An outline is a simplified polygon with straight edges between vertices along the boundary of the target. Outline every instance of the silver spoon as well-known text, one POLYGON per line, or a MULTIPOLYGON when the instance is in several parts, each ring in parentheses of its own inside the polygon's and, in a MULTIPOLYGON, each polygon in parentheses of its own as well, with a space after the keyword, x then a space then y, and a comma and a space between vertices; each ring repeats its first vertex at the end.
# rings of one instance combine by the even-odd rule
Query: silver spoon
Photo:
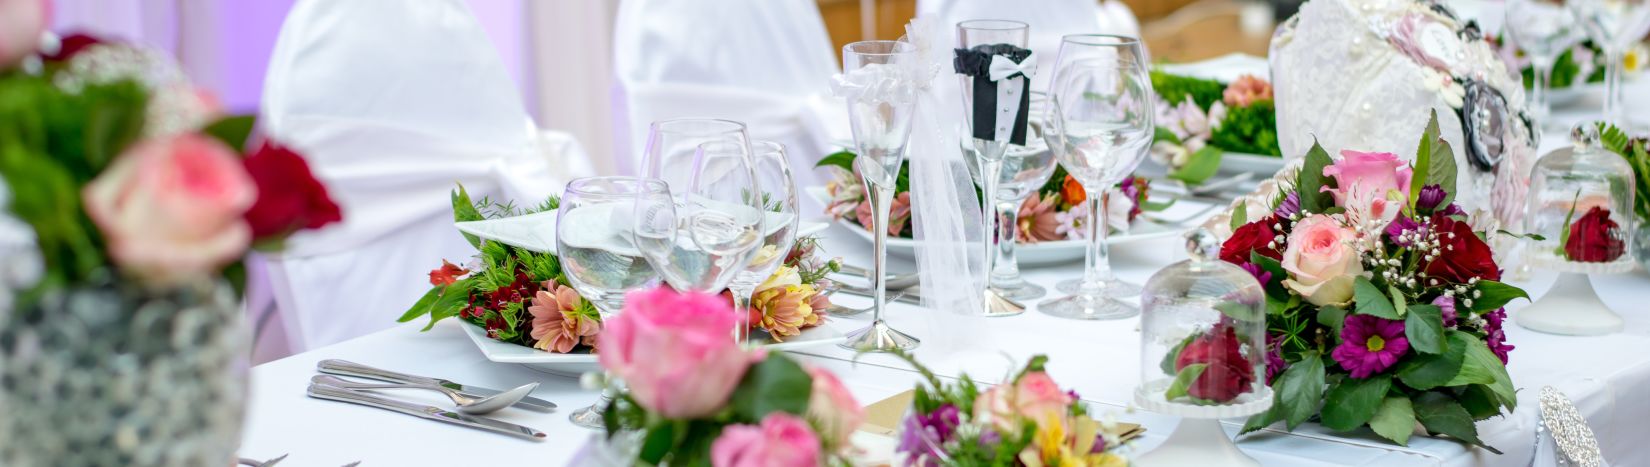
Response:
POLYGON ((467 397, 453 390, 437 385, 386 383, 358 383, 327 375, 317 375, 312 378, 312 383, 327 385, 348 389, 368 390, 389 389, 422 389, 440 392, 452 400, 460 412, 476 415, 491 413, 512 405, 528 395, 538 387, 539 383, 535 382, 520 386, 488 397, 476 398, 467 397))
MULTIPOLYGON (((887 287, 890 291, 900 289, 905 289, 919 284, 920 278, 918 273, 908 273, 904 274, 888 274, 887 287)), ((872 278, 872 272, 864 268, 851 265, 843 264, 840 268, 841 273, 868 279, 872 278)))

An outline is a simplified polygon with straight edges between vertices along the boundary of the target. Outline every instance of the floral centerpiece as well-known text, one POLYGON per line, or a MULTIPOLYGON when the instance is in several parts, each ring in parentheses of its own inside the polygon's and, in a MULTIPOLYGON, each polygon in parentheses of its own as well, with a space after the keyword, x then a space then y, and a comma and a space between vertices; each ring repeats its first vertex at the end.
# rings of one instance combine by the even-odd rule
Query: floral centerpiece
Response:
POLYGON ((1474 423, 1516 407, 1515 389, 1504 366, 1513 347, 1505 340, 1503 304, 1527 296, 1521 289, 1498 282, 1502 275, 1485 240, 1473 228, 1453 199, 1456 170, 1449 145, 1439 138, 1436 115, 1422 135, 1413 168, 1391 154, 1342 151, 1340 160, 1334 160, 1319 146, 1312 147, 1299 170, 1279 174, 1280 189, 1262 212, 1246 212, 1249 204, 1240 204, 1230 219, 1235 231, 1222 245, 1221 258, 1247 269, 1265 286, 1270 348, 1268 378, 1276 396, 1270 411, 1250 418, 1245 433, 1284 420, 1290 429, 1313 417, 1332 430, 1345 431, 1367 426, 1383 438, 1405 445, 1419 422, 1426 430, 1490 449, 1478 437, 1474 423))
MULTIPOLYGON (((602 317, 595 306, 576 292, 564 274, 559 258, 553 253, 537 252, 465 234, 466 239, 479 251, 473 261, 460 266, 444 259, 441 266, 429 272, 430 290, 397 320, 405 323, 429 315, 428 330, 442 320, 455 316, 472 325, 483 328, 490 339, 556 353, 596 352, 596 337, 602 328, 602 317)), ((801 237, 776 272, 756 288, 750 312, 752 331, 762 331, 777 342, 823 323, 830 301, 822 292, 829 283, 825 276, 839 269, 839 261, 818 258, 817 238, 801 237)), ((532 208, 523 208, 487 199, 473 200, 461 185, 451 194, 455 221, 462 222, 519 216, 556 210, 560 202, 555 196, 532 208)))
POLYGON ((0 387, 0 411, 8 414, 0 422, 0 465, 207 465, 231 458, 240 428, 249 342, 237 291, 245 286, 242 259, 252 249, 278 249, 288 234, 341 221, 343 215, 299 154, 271 139, 253 136, 253 117, 226 115, 211 96, 191 84, 172 60, 155 51, 83 35, 41 38, 50 5, 42 1, 0 2, 6 30, 0 33, 0 259, 0 387), (143 415, 144 429, 127 432, 109 427, 129 425, 133 413, 143 415))
POLYGON ((1169 177, 1189 183, 1200 183, 1216 173, 1223 153, 1230 152, 1281 157, 1278 140, 1271 82, 1252 75, 1244 75, 1229 84, 1213 80, 1175 75, 1153 69, 1151 76, 1154 88, 1160 98, 1157 104, 1157 131, 1151 151, 1151 158, 1169 169, 1169 177))
MULTIPOLYGON (((1580 42, 1561 52, 1555 59, 1552 66, 1549 86, 1553 89, 1569 88, 1579 83, 1596 84, 1604 82, 1607 66, 1607 57, 1596 43, 1589 39, 1580 42)), ((1524 51, 1504 35, 1485 37, 1492 42, 1501 58, 1514 72, 1521 74, 1525 89, 1531 89, 1535 81, 1533 62, 1524 51)), ((1650 66, 1650 48, 1641 43, 1630 48, 1624 58, 1624 70, 1630 77, 1650 66)))
MULTIPOLYGON (((1018 243, 1029 243, 1062 240, 1082 240, 1087 234, 1088 209, 1083 204, 1088 200, 1080 183, 1057 164, 1050 177, 1035 193, 1023 200, 1017 219, 1018 243)), ((816 167, 832 167, 836 176, 825 186, 829 198, 825 212, 834 219, 843 219, 870 231, 872 211, 860 178, 856 174, 853 163, 857 155, 844 151, 828 155, 816 167)), ((1113 233, 1126 233, 1136 218, 1144 212, 1164 210, 1173 203, 1148 201, 1149 182, 1143 177, 1131 177, 1124 180, 1107 196, 1111 222, 1110 228, 1113 233)), ((889 219, 889 235, 900 238, 913 238, 909 180, 909 161, 903 163, 896 179, 896 187, 889 219)))
POLYGON ((908 354, 900 353, 924 378, 914 391, 913 405, 900 424, 896 457, 905 465, 928 466, 1065 466, 1120 467, 1128 464, 1127 460, 1116 452, 1123 444, 1115 426, 1095 419, 1074 391, 1062 390, 1044 370, 1047 357, 1036 355, 1013 377, 999 385, 983 390, 968 375, 962 375, 955 384, 946 384, 908 354))
POLYGON ((819 368, 810 368, 780 352, 746 349, 728 337, 736 320, 727 301, 712 295, 676 292, 664 287, 628 294, 623 312, 611 318, 598 338, 601 366, 624 385, 602 414, 606 431, 601 440, 608 465, 707 465, 721 467, 773 467, 846 465, 852 447, 849 439, 864 419, 863 410, 834 374, 819 368))

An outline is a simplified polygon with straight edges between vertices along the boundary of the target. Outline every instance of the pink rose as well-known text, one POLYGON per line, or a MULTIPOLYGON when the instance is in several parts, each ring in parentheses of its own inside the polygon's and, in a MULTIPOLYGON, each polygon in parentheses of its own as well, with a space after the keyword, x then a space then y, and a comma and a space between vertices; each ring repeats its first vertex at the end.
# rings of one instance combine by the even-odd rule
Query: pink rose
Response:
POLYGON ((832 372, 818 368, 808 368, 812 381, 812 390, 807 415, 818 426, 825 441, 836 446, 846 446, 850 437, 864 420, 864 411, 851 393, 832 372))
MULTIPOLYGON (((894 195, 891 202, 888 229, 890 236, 899 236, 911 219, 910 191, 894 195)), ((857 205, 855 212, 856 218, 868 232, 872 229, 874 220, 871 201, 867 200, 857 205)))
POLYGON ((783 412, 773 412, 766 416, 759 426, 745 425, 734 425, 724 428, 721 434, 713 443, 711 449, 711 466, 716 467, 813 467, 819 465, 821 457, 819 440, 803 419, 783 412))
POLYGON ((732 338, 736 318, 730 305, 713 294, 680 293, 662 286, 652 290, 629 292, 622 312, 607 320, 598 338, 599 360, 602 366, 627 383, 631 394, 640 405, 667 418, 686 419, 708 416, 720 409, 757 355, 742 349, 732 338))
POLYGON ((1282 266, 1289 274, 1282 284, 1298 293, 1309 302, 1318 306, 1346 304, 1352 299, 1355 275, 1363 273, 1359 254, 1353 244, 1358 236, 1354 231, 1344 227, 1328 216, 1317 214, 1298 221, 1287 240, 1287 247, 1282 256, 1282 266))
POLYGON ((1374 230, 1384 229, 1388 223, 1398 215, 1407 200, 1413 170, 1406 163, 1390 153, 1369 153, 1347 150, 1342 150, 1342 159, 1323 169, 1323 176, 1336 178, 1337 189, 1325 187, 1320 190, 1332 193, 1338 205, 1345 208, 1352 225, 1360 226, 1375 221, 1374 230))
POLYGON ((0 0, 0 70, 6 69, 36 51, 40 44, 42 35, 50 22, 52 9, 50 0, 0 0))
POLYGON ((252 232, 242 217, 256 199, 256 188, 232 150, 214 140, 194 134, 183 134, 163 139, 143 141, 128 149, 83 189, 83 203, 88 216, 98 225, 108 243, 111 259, 123 269, 160 285, 205 277, 243 254, 247 250, 252 232))
POLYGON ((1070 393, 1061 390, 1046 372, 1035 371, 1024 374, 1017 382, 996 386, 981 394, 974 406, 975 418, 991 422, 1004 432, 1015 432, 1021 425, 1020 420, 1031 420, 1039 423, 1051 413, 1057 416, 1063 416, 1074 401, 1070 393))

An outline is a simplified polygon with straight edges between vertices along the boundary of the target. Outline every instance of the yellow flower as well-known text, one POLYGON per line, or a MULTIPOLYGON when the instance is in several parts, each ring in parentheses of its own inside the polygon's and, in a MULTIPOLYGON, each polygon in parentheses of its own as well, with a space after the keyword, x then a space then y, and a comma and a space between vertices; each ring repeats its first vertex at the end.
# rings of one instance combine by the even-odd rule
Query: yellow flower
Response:
POLYGON ((817 292, 812 285, 796 284, 794 285, 778 285, 759 290, 753 297, 751 304, 753 309, 760 312, 761 320, 759 326, 768 332, 775 342, 782 342, 784 338, 799 335, 801 329, 819 324, 819 316, 813 308, 812 299, 817 292))
POLYGON ((776 245, 764 245, 760 250, 753 255, 748 264, 756 265, 757 264, 763 264, 775 258, 778 254, 778 249, 776 245))
POLYGON ((786 266, 782 266, 762 283, 757 286, 753 291, 759 294, 764 291, 778 287, 794 286, 801 285, 800 275, 795 267, 786 266))

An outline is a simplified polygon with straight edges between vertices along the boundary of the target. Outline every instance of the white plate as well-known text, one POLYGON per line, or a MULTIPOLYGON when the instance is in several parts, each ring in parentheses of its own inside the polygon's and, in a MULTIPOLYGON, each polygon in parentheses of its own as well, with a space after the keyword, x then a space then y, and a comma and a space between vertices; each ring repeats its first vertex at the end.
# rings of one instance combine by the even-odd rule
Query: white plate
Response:
MULTIPOLYGON (((1048 265, 1083 260, 1087 240, 1060 240, 1031 243, 1020 243, 1016 249, 1019 264, 1024 267, 1048 265)), ((1129 233, 1109 235, 1107 245, 1114 245, 1173 236, 1181 233, 1182 229, 1146 220, 1138 217, 1129 233)), ((914 257, 915 239, 891 237, 887 241, 887 251, 893 255, 910 258, 914 257)), ((866 228, 844 219, 836 222, 869 243, 873 241, 872 234, 866 228)), ((829 198, 822 187, 809 187, 805 191, 822 204, 828 204, 829 198)))
MULTIPOLYGON (((553 253, 557 251, 556 233, 557 217, 555 210, 527 215, 477 221, 455 222, 455 227, 462 232, 532 251, 553 253)), ((828 224, 814 221, 801 221, 798 226, 798 236, 812 235, 828 228, 828 224)))
MULTIPOLYGON (((534 370, 565 376, 578 377, 584 373, 600 370, 597 355, 590 353, 574 353, 564 354, 544 351, 524 346, 489 339, 481 327, 462 321, 458 323, 487 359, 492 362, 522 364, 534 370)), ((839 327, 855 325, 854 323, 838 318, 828 318, 824 324, 805 330, 799 335, 779 343, 766 343, 766 349, 776 351, 788 351, 836 344, 844 341, 846 333, 839 327)), ((762 333, 753 333, 753 339, 766 340, 762 333)))
POLYGON ((1210 79, 1229 84, 1245 74, 1256 76, 1270 81, 1269 65, 1266 58, 1239 53, 1234 53, 1202 61, 1174 64, 1161 65, 1160 69, 1170 74, 1206 79, 1210 79))

